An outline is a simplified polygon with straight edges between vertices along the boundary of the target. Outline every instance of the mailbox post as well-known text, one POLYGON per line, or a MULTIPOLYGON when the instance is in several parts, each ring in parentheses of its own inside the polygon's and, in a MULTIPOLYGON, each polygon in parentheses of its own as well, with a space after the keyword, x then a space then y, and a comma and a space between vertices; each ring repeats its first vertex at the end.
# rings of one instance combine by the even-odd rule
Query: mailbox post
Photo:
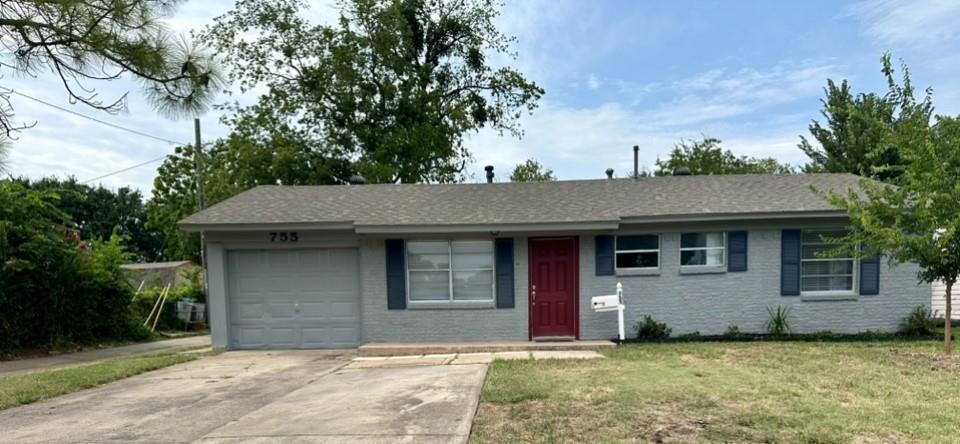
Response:
POLYGON ((618 282, 616 288, 616 294, 610 295, 595 296, 591 298, 592 307, 597 312, 601 312, 618 311, 618 326, 619 340, 624 342, 625 336, 624 315, 625 307, 623 297, 623 289, 622 284, 618 282))

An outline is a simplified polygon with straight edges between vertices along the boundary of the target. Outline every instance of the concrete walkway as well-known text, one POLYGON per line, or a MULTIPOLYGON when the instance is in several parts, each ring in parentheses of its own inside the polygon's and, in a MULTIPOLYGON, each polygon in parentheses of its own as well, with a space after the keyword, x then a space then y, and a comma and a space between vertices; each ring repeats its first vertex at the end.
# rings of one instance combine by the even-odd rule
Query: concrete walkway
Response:
POLYGON ((14 374, 41 370, 54 369, 119 357, 150 353, 177 348, 210 345, 210 335, 204 335, 158 341, 72 353, 35 358, 31 358, 8 361, 0 361, 0 376, 6 376, 14 374))
POLYGON ((590 350, 534 350, 528 351, 490 352, 470 353, 429 354, 419 355, 403 355, 387 357, 356 357, 344 368, 351 369, 380 368, 421 366, 489 364, 494 360, 500 359, 504 360, 551 359, 603 359, 603 355, 596 351, 590 350))

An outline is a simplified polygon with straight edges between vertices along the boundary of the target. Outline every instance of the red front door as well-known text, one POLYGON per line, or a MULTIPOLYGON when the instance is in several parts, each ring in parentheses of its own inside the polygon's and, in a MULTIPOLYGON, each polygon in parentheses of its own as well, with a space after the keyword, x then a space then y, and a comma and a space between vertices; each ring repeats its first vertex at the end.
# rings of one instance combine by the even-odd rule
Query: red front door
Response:
POLYGON ((578 338, 577 322, 578 318, 578 251, 576 238, 545 238, 529 240, 529 269, 530 335, 531 339, 542 338, 578 338))

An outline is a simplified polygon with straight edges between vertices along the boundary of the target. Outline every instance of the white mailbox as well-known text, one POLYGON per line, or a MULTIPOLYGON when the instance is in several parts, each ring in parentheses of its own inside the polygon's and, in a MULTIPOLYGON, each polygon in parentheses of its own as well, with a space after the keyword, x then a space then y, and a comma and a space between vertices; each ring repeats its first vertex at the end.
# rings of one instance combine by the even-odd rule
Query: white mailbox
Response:
POLYGON ((596 311, 600 312, 611 311, 616 311, 620 303, 619 296, 615 294, 611 295, 596 296, 591 298, 592 308, 596 311))
POLYGON ((620 341, 624 341, 625 337, 624 316, 625 306, 623 302, 623 289, 622 284, 618 282, 616 288, 616 294, 608 295, 595 296, 591 298, 592 309, 597 312, 603 312, 618 311, 618 331, 620 341))

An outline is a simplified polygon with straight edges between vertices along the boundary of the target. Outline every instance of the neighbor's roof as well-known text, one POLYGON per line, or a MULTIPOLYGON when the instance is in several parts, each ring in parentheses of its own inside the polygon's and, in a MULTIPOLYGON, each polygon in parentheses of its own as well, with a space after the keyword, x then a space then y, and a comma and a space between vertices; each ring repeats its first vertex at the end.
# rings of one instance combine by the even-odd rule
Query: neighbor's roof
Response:
POLYGON ((129 263, 120 265, 120 268, 130 270, 148 270, 163 269, 176 268, 187 265, 192 265, 191 261, 186 260, 184 261, 156 262, 140 263, 129 263))
POLYGON ((841 214, 810 188, 842 192, 857 187, 858 177, 850 174, 806 174, 802 175, 747 175, 651 177, 632 179, 581 180, 532 183, 330 185, 326 186, 259 186, 186 218, 178 224, 186 230, 255 229, 263 226, 354 229, 358 232, 377 232, 379 228, 408 227, 412 230, 433 227, 449 229, 472 227, 505 229, 533 225, 592 225, 610 228, 622 222, 664 221, 756 217, 781 217, 841 214))

